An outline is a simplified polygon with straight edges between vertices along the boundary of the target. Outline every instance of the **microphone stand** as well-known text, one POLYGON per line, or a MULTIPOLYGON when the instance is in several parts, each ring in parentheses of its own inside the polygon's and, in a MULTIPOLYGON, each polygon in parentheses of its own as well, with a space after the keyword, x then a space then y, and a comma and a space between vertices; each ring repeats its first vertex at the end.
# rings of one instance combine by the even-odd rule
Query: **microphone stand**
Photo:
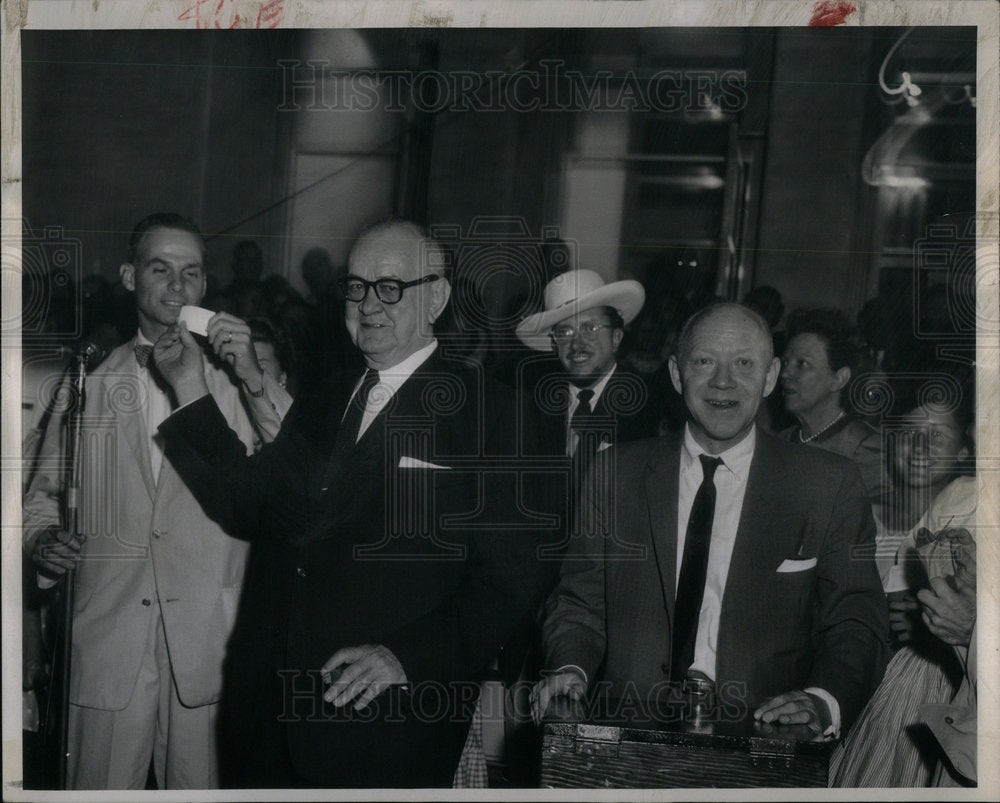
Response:
MULTIPOLYGON (((75 574, 75 569, 71 568, 65 572, 61 581, 61 626, 58 647, 61 651, 58 663, 60 678, 59 697, 60 701, 58 731, 60 748, 58 764, 58 788, 65 790, 67 786, 67 766, 69 753, 68 726, 75 574)), ((86 349, 74 358, 73 380, 76 398, 69 420, 70 431, 67 445, 70 475, 65 498, 65 528, 72 540, 80 534, 79 506, 80 500, 80 450, 82 438, 82 420, 86 402, 85 382, 88 365, 93 353, 86 349)))

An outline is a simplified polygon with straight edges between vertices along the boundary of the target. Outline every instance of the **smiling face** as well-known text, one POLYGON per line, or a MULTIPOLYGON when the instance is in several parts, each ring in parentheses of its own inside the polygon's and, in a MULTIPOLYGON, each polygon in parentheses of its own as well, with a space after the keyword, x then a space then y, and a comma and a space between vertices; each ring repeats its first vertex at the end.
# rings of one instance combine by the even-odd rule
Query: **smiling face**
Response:
POLYGON ((961 429, 954 416, 949 413, 918 407, 905 417, 904 430, 896 436, 892 453, 892 463, 895 474, 905 485, 912 487, 923 487, 944 485, 956 475, 959 461, 970 454, 964 443, 961 429))
POLYGON ((673 385, 683 396, 691 418, 690 425, 695 440, 711 454, 717 454, 739 443, 751 429, 761 399, 772 391, 777 381, 780 364, 772 355, 769 337, 751 315, 739 307, 726 305, 711 312, 692 327, 677 356, 669 359, 669 367, 673 385))
POLYGON ((817 407, 838 402, 840 392, 850 377, 850 369, 845 367, 835 372, 830 366, 826 344, 822 338, 812 333, 801 333, 791 338, 785 350, 781 374, 782 392, 786 409, 793 414, 806 414, 817 407))
POLYGON ((616 360, 616 351, 623 337, 623 330, 610 327, 610 320, 605 310, 599 307, 580 312, 561 321, 553 327, 554 330, 561 326, 572 326, 576 333, 568 342, 554 343, 554 348, 561 363, 573 382, 582 387, 597 381, 612 368, 616 360), (593 340, 586 339, 580 332, 580 327, 590 325, 601 327, 596 332, 593 340))
POLYGON ((176 323, 182 305, 199 305, 205 293, 204 252, 202 242, 192 233, 178 229, 154 228, 144 234, 137 248, 134 263, 125 263, 120 270, 120 276, 126 289, 134 293, 140 327, 144 336, 154 342, 168 328, 176 323))
MULTIPOLYGON (((446 306, 449 294, 449 283, 444 278, 431 282, 406 288, 397 304, 386 304, 379 299, 374 287, 370 287, 362 302, 345 301, 345 323, 351 338, 362 352, 369 367, 379 370, 395 366, 431 342, 434 336, 432 325, 446 306)), ((405 282, 421 278, 424 255, 420 235, 409 225, 387 225, 373 230, 362 236, 350 254, 347 274, 371 281, 387 278, 405 282)))

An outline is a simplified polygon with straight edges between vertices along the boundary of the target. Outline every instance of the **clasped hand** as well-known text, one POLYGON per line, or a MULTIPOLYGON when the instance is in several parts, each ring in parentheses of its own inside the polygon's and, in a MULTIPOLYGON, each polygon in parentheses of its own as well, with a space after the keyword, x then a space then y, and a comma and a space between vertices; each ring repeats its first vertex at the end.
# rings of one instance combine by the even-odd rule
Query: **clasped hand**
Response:
POLYGON ((407 678, 402 666, 391 651, 383 645, 363 645, 339 649, 321 668, 321 675, 328 687, 324 692, 324 700, 339 708, 352 703, 355 710, 361 710, 390 686, 407 684, 407 678))

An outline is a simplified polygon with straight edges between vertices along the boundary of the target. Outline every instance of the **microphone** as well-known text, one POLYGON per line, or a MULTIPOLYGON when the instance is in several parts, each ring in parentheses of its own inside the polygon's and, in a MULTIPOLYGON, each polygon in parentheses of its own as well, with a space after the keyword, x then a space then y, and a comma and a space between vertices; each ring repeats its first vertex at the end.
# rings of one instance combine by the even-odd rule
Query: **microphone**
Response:
POLYGON ((75 355, 84 361, 89 368, 96 367, 119 342, 115 328, 108 324, 102 324, 92 331, 89 336, 78 342, 75 351, 75 355))

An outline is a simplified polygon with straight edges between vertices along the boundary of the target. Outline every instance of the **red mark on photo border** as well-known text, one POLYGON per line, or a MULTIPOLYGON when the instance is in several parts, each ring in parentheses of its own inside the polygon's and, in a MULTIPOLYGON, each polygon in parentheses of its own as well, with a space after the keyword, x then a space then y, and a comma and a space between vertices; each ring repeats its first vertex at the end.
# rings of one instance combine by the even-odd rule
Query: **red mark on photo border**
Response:
POLYGON ((809 23, 810 26, 819 27, 835 26, 844 24, 848 16, 856 11, 857 7, 847 0, 821 0, 815 3, 812 16, 809 23))
MULTIPOLYGON (((235 7, 235 0, 197 0, 197 2, 178 16, 179 21, 194 20, 197 29, 214 28, 231 30, 249 25, 239 25, 243 19, 235 7)), ((262 2, 257 14, 253 27, 259 29, 270 29, 278 27, 282 20, 287 0, 270 0, 270 2, 262 2)))

